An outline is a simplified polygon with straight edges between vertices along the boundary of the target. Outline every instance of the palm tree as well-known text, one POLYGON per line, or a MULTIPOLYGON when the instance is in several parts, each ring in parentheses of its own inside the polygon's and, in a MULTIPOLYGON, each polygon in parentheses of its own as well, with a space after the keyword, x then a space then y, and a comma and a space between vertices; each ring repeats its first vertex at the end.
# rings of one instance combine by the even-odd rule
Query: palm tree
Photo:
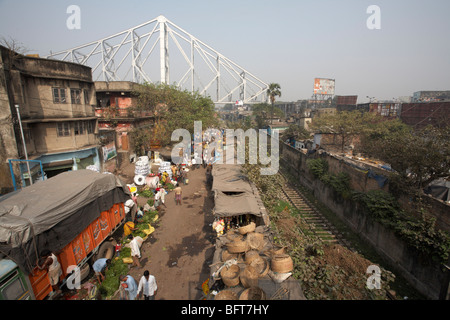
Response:
POLYGON ((273 113, 274 107, 275 97, 281 97, 281 88, 279 84, 277 83, 270 83, 268 88, 267 90, 267 94, 269 97, 272 105, 271 118, 271 125, 273 122, 273 113))

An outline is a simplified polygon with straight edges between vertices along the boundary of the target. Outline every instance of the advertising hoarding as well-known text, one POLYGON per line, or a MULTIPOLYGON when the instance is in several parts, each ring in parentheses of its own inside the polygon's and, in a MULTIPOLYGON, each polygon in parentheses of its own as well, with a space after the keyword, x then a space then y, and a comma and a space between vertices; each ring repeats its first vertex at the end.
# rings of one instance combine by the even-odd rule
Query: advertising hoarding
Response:
POLYGON ((334 79, 316 78, 315 77, 314 84, 314 94, 321 95, 334 95, 335 93, 335 81, 334 79))

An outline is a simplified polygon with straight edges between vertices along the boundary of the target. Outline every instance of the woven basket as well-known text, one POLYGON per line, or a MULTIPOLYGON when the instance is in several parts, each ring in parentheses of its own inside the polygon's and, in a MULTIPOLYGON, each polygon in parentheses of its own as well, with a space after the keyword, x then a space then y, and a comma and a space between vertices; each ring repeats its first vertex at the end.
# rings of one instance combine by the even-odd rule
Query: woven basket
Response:
POLYGON ((239 233, 243 235, 248 233, 250 232, 254 232, 255 228, 256 228, 256 224, 253 222, 249 222, 251 223, 247 225, 239 228, 239 233))
POLYGON ((223 263, 224 262, 231 259, 236 259, 240 256, 239 255, 238 253, 231 253, 227 250, 226 249, 222 251, 222 255, 221 255, 223 263))
POLYGON ((227 244, 227 249, 229 253, 243 253, 247 251, 248 251, 248 245, 246 241, 240 240, 235 240, 227 244))
POLYGON ((259 278, 266 276, 270 268, 269 267, 269 263, 264 258, 260 257, 255 259, 248 265, 254 268, 258 273, 259 274, 259 278))
POLYGON ((240 294, 239 299, 240 300, 266 300, 266 295, 264 291, 259 287, 255 286, 257 287, 251 287, 246 289, 240 294))
POLYGON ((246 266, 246 267, 240 274, 240 280, 242 284, 245 288, 253 287, 254 286, 258 286, 259 273, 254 267, 250 266, 246 266))
POLYGON ((250 250, 245 253, 245 262, 246 264, 250 264, 253 260, 259 258, 260 256, 258 251, 256 250, 250 250))
POLYGON ((289 255, 285 254, 281 254, 277 255, 273 255, 271 262, 271 267, 272 271, 279 273, 285 273, 289 272, 293 270, 293 263, 292 259, 289 255))
POLYGON ((223 282, 225 285, 229 287, 233 287, 238 285, 240 280, 240 268, 238 265, 234 264, 229 267, 225 267, 221 270, 220 274, 223 282))
POLYGON ((236 293, 230 290, 223 290, 221 291, 215 295, 214 300, 238 300, 238 297, 236 293))
POLYGON ((241 240, 243 237, 244 236, 240 234, 235 231, 233 230, 235 229, 229 229, 231 230, 227 231, 226 236, 227 239, 232 241, 236 239, 237 239, 241 240))
POLYGON ((251 232, 247 234, 246 240, 248 244, 250 249, 252 249, 261 250, 264 246, 265 245, 264 236, 263 234, 254 232, 251 232))
POLYGON ((286 253, 286 249, 285 247, 281 247, 279 248, 273 248, 270 252, 272 256, 277 255, 284 254, 286 253))

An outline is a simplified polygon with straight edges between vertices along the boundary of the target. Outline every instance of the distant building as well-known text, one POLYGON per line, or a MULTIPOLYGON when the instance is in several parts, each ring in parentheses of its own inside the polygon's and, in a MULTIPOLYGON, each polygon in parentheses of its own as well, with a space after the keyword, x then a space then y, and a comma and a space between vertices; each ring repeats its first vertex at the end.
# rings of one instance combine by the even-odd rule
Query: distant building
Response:
POLYGON ((32 181, 43 179, 39 164, 42 164, 44 176, 50 177, 64 171, 81 169, 94 164, 100 171, 101 165, 96 134, 97 130, 97 119, 94 112, 94 106, 96 101, 94 84, 92 80, 91 68, 73 63, 21 55, 0 45, 0 180, 1 194, 13 190, 15 180, 18 186, 29 184, 28 168, 24 159, 28 156, 31 171, 32 181), (22 131, 28 154, 25 155, 22 139, 22 131), (13 175, 11 175, 9 160, 21 160, 12 162, 13 175), (19 105, 20 122, 15 106, 19 105))
POLYGON ((400 115, 402 104, 400 103, 396 103, 383 102, 379 103, 369 103, 369 112, 372 112, 387 118, 398 118, 400 115))
POLYGON ((400 116, 400 112, 402 105, 401 103, 393 102, 375 102, 373 103, 366 103, 354 105, 338 105, 337 108, 338 111, 353 111, 357 110, 361 112, 372 112, 387 118, 397 118, 400 116))
POLYGON ((402 104, 400 118, 403 122, 416 128, 421 128, 429 125, 438 126, 436 127, 446 126, 450 125, 450 101, 445 102, 428 102, 410 103, 402 104))
POLYGON ((450 100, 450 90, 446 90, 448 91, 422 91, 414 92, 413 95, 411 103, 412 102, 433 102, 450 100))
POLYGON ((304 129, 309 130, 309 126, 312 120, 312 110, 309 108, 304 108, 302 112, 293 116, 295 124, 304 129))
MULTIPOLYGON (((128 159, 130 154, 133 153, 133 142, 130 138, 129 132, 136 128, 149 128, 153 126, 154 122, 154 115, 149 111, 138 111, 134 109, 136 98, 132 95, 135 89, 136 83, 127 81, 114 81, 110 82, 98 81, 95 84, 97 103, 95 109, 95 113, 98 118, 99 135, 103 142, 111 148, 115 147, 119 156, 119 163, 122 158, 128 159)), ((113 162, 105 161, 109 171, 114 170, 117 163, 113 162)))
POLYGON ((283 111, 286 117, 287 117, 291 114, 295 114, 299 112, 300 110, 301 105, 300 102, 283 102, 279 101, 281 102, 275 102, 275 104, 274 105, 279 108, 283 111))

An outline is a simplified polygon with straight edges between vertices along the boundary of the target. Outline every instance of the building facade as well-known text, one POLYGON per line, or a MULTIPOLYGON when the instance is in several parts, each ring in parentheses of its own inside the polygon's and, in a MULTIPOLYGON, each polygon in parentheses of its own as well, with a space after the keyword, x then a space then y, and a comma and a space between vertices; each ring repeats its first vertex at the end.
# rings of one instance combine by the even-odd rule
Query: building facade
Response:
POLYGON ((73 63, 21 55, 0 45, 0 123, 2 128, 0 134, 1 164, 0 162, 1 194, 6 193, 17 187, 28 185, 46 177, 51 177, 61 172, 83 168, 94 165, 100 170, 100 161, 97 138, 97 120, 94 110, 96 100, 94 84, 92 80, 91 68, 73 63))
POLYGON ((130 155, 134 153, 134 147, 130 132, 135 129, 137 130, 142 129, 142 130, 151 128, 154 124, 154 118, 153 113, 146 111, 137 111, 135 107, 136 102, 136 98, 133 93, 137 84, 129 81, 114 81, 110 82, 98 81, 95 84, 97 102, 96 103, 95 113, 98 119, 99 135, 103 145, 110 149, 115 149, 120 161, 109 161, 112 159, 104 158, 104 163, 109 171, 113 171, 121 163, 121 159, 127 159, 130 155))

